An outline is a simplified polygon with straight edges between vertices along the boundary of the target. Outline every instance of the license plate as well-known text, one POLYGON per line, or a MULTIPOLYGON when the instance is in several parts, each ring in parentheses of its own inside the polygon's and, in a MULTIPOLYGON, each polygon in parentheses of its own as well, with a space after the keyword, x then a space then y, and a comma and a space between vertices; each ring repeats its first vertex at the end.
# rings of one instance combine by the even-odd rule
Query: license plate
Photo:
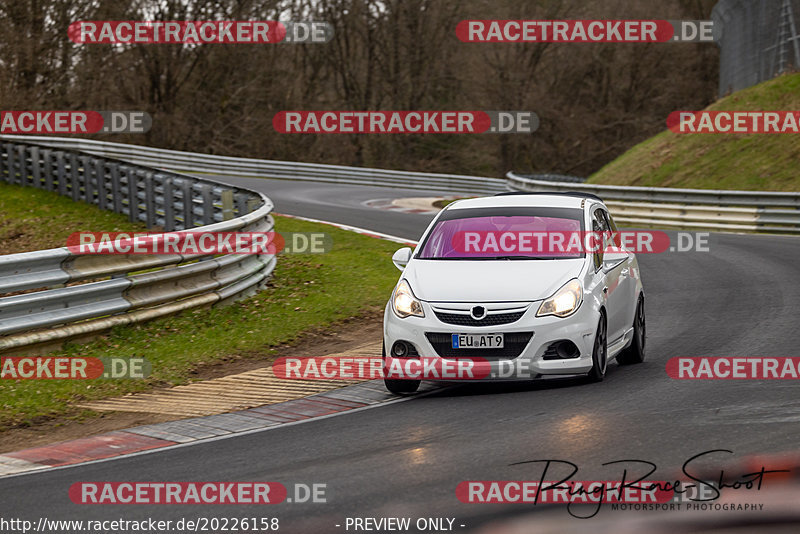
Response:
POLYGON ((504 348, 504 334, 452 334, 452 348, 457 349, 483 349, 504 348))

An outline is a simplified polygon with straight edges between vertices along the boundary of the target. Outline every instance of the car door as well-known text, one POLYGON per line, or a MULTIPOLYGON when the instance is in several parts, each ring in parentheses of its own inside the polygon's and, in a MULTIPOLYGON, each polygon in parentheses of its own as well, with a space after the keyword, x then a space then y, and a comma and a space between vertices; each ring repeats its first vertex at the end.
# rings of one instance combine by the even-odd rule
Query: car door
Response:
MULTIPOLYGON (((636 255, 628 250, 624 250, 624 260, 619 269, 619 284, 617 287, 620 297, 623 322, 622 323, 622 333, 624 334, 626 330, 633 327, 633 316, 636 311, 636 275, 633 271, 635 264, 636 255)), ((612 232, 618 232, 616 224, 608 211, 603 210, 603 214, 607 219, 609 227, 612 232)))
MULTIPOLYGON (((610 263, 602 244, 599 249, 595 254, 599 254, 600 272, 604 275, 603 290, 606 295, 607 327, 608 343, 610 346, 624 334, 627 324, 627 305, 624 285, 625 277, 622 272, 627 266, 627 261, 610 263)), ((611 231, 610 224, 604 209, 598 206, 592 211, 592 223, 593 231, 598 232, 603 236, 607 236, 611 231)), ((601 245, 604 240, 600 239, 601 245)))

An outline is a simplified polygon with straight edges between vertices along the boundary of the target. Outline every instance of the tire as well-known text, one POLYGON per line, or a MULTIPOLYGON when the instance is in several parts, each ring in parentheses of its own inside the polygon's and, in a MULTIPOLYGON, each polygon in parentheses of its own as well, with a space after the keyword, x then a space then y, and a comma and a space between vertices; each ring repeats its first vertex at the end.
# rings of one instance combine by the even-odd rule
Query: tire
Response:
MULTIPOLYGON (((392 393, 398 395, 411 394, 416 392, 421 384, 421 380, 390 379, 384 378, 384 384, 387 390, 392 393)), ((382 342, 382 358, 385 363, 385 346, 382 342)))
POLYGON ((592 368, 588 374, 588 378, 593 382, 599 382, 604 379, 607 367, 607 323, 604 315, 601 315, 594 341, 592 357, 592 368))
POLYGON ((628 365, 642 363, 645 358, 646 334, 646 324, 645 317, 644 298, 640 295, 637 305, 633 327, 633 338, 630 346, 623 350, 617 357, 618 364, 623 365, 628 365))

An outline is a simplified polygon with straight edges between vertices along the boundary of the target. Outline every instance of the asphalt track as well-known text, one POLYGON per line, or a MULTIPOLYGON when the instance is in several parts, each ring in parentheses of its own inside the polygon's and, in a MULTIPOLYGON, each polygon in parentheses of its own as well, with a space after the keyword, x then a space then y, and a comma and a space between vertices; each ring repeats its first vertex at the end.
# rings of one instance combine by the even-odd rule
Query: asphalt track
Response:
MULTIPOLYGON (((800 238, 711 233, 708 252, 673 252, 639 257, 647 298, 648 342, 646 363, 628 368, 610 364, 606 381, 595 385, 576 381, 514 386, 463 386, 399 403, 232 438, 94 464, 0 479, 0 514, 4 517, 64 519, 172 519, 204 517, 279 517, 282 532, 345 532, 345 517, 455 517, 455 531, 464 531, 497 514, 521 510, 525 505, 462 504, 454 496, 457 483, 467 480, 538 480, 542 469, 538 464, 510 465, 535 459, 567 459, 581 468, 575 480, 620 479, 622 467, 600 465, 619 459, 648 460, 659 468, 651 480, 673 476, 688 458, 711 449, 730 449, 734 455, 717 453, 704 466, 716 471, 732 458, 800 449, 800 402, 795 381, 677 381, 666 376, 665 362, 675 356, 800 356, 797 335, 800 312, 800 238), (327 504, 287 503, 271 506, 78 506, 69 501, 67 490, 74 481, 278 481, 289 487, 296 483, 327 483, 327 504)), ((258 188, 273 198, 278 212, 330 220, 416 240, 431 216, 382 211, 360 205, 366 199, 421 195, 419 191, 230 178, 226 181, 258 188)))
POLYGON ((275 180, 247 179, 234 177, 214 176, 215 180, 258 190, 269 196, 275 204, 275 211, 279 213, 302 216, 364 228, 408 239, 418 239, 431 219, 432 215, 411 214, 386 210, 381 210, 363 205, 366 201, 378 199, 448 195, 452 193, 433 190, 427 191, 378 187, 275 180))

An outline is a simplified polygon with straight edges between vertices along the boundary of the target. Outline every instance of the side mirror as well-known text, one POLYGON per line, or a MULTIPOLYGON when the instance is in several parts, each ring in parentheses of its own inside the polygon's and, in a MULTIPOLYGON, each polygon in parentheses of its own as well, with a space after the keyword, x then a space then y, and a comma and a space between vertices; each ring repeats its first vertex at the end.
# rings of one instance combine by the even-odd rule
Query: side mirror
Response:
POLYGON ((625 252, 605 252, 603 259, 603 268, 605 272, 609 271, 628 259, 629 255, 625 252))
POLYGON ((412 249, 409 247, 403 247, 396 251, 393 255, 392 260, 395 266, 401 271, 403 271, 405 267, 411 259, 412 253, 412 249))

